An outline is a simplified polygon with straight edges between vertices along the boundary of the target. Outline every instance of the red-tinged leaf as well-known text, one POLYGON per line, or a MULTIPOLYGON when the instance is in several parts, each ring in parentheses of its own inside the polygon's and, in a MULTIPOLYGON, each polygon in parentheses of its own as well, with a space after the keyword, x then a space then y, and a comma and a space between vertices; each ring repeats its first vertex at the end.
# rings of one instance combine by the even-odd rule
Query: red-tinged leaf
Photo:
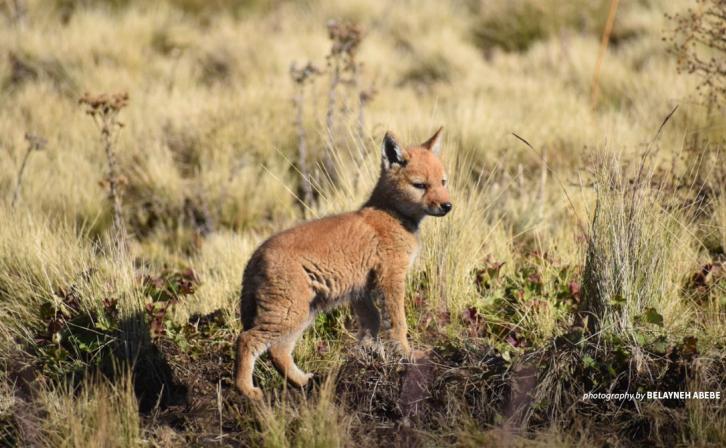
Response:
POLYGON ((469 307, 463 311, 463 320, 468 323, 474 323, 478 322, 479 314, 478 310, 474 307, 469 307))
POLYGON ((443 324, 449 324, 451 321, 451 313, 447 310, 443 311, 438 314, 438 321, 443 324))
POLYGON ((150 325, 150 333, 152 338, 157 338, 162 336, 167 333, 164 325, 163 318, 159 316, 152 318, 150 325))
POLYGON ((118 309, 118 300, 113 298, 104 298, 102 301, 104 312, 106 315, 112 318, 117 318, 119 310, 118 309))
POLYGON ((505 341, 513 347, 518 347, 521 345, 521 341, 517 337, 516 333, 510 333, 505 339, 505 341))
POLYGON ((568 284, 568 288, 571 295, 575 300, 579 302, 580 301, 581 293, 581 287, 580 283, 576 281, 573 281, 568 284))
MULTIPOLYGON (((473 337, 478 337, 486 335, 486 327, 483 316, 479 312, 477 308, 473 307, 467 307, 462 314, 461 318, 463 322, 467 324, 468 328, 468 333, 473 337)), ((450 319, 450 315, 446 317, 450 319)))
POLYGON ((329 352, 330 348, 328 342, 324 340, 320 340, 316 346, 316 350, 318 354, 323 355, 329 352))
POLYGON ((699 354, 697 345, 698 339, 692 336, 687 336, 683 338, 682 349, 682 355, 690 357, 699 354))

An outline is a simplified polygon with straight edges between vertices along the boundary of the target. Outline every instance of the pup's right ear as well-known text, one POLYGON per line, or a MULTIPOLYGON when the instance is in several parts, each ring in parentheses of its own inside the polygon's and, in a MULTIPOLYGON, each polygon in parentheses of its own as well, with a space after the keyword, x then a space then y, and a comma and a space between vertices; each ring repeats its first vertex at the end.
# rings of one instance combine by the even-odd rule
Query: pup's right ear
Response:
POLYGON ((384 136, 382 147, 382 161, 384 169, 389 169, 394 165, 405 166, 407 162, 405 150, 399 145, 394 136, 389 130, 384 136))

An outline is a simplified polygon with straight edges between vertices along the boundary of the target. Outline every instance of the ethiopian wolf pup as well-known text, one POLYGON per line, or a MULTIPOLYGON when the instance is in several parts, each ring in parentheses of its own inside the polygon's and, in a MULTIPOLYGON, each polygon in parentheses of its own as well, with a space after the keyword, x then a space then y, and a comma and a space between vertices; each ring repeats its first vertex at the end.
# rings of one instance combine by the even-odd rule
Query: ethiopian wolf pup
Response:
POLYGON ((404 356, 410 354, 404 305, 405 275, 417 251, 417 235, 421 220, 427 215, 444 216, 452 209, 444 168, 438 157, 441 145, 441 128, 423 144, 403 149, 390 132, 383 138, 381 175, 369 199, 359 210, 305 223, 272 236, 254 252, 244 271, 241 298, 241 315, 243 330, 239 336, 236 364, 236 388, 250 399, 262 399, 262 391, 252 383, 255 360, 269 348, 273 363, 290 382, 302 388, 313 375, 299 370, 291 356, 296 342, 317 314, 350 301, 360 325, 360 340, 377 339, 381 318, 373 299, 381 294, 391 320, 391 336, 404 356))

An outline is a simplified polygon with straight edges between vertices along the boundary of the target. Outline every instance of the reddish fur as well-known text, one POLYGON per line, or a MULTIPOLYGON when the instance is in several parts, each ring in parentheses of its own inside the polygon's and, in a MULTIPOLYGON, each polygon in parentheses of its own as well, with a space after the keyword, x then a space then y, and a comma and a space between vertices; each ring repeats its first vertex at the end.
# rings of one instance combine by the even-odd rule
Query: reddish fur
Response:
POLYGON ((424 144, 403 150, 389 133, 385 138, 381 176, 368 202, 359 210, 304 223, 271 237, 255 251, 244 272, 241 308, 244 330, 239 336, 236 371, 236 385, 241 392, 252 399, 261 399, 262 391, 253 385, 252 374, 256 358, 269 348, 274 365, 294 384, 304 387, 311 375, 303 372, 294 364, 292 354, 296 341, 318 313, 349 301, 360 322, 360 340, 376 340, 380 326, 380 316, 373 297, 381 295, 391 319, 391 336, 405 356, 410 354, 404 310, 405 275, 417 245, 417 233, 420 220, 427 215, 443 216, 442 204, 449 203, 448 191, 444 183, 444 168, 433 150, 440 146, 441 128, 424 144), (425 191, 411 186, 414 182, 425 183, 429 186, 425 191), (400 158, 392 162, 391 153, 400 158))

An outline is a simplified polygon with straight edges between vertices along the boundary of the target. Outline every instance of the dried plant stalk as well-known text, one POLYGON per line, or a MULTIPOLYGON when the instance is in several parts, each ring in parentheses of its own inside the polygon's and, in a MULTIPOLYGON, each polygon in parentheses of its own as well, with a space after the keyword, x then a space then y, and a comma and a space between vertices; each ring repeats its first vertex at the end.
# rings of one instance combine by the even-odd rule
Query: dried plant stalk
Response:
POLYGON ((603 61, 607 50, 614 23, 615 18, 619 2, 619 0, 611 0, 607 20, 604 28, 593 77, 591 89, 591 101, 592 109, 596 108, 599 97, 600 91, 599 84, 599 79, 603 61))
POLYGON ((327 57, 327 61, 330 78, 330 84, 328 92, 328 103, 326 117, 326 128, 328 140, 328 145, 323 161, 325 168, 332 180, 336 179, 335 167, 330 154, 336 144, 336 130, 335 111, 338 100, 337 90, 341 83, 352 84, 357 91, 357 80, 358 66, 356 59, 357 51, 362 41, 363 35, 361 28, 355 24, 338 22, 332 19, 327 25, 329 37, 331 41, 331 50, 327 57), (343 74, 348 74, 351 79, 345 79, 343 74))
POLYGON ((295 110, 295 125, 298 136, 298 166, 302 179, 301 187, 305 204, 311 204, 313 200, 313 192, 307 163, 308 155, 306 134, 304 124, 304 109, 305 85, 321 72, 313 65, 310 62, 301 68, 297 68, 294 63, 290 69, 291 76, 296 85, 296 90, 293 98, 293 102, 295 110))
POLYGON ((118 119, 119 112, 128 105, 128 93, 122 93, 110 95, 103 94, 95 96, 86 93, 78 102, 85 106, 87 114, 91 116, 99 129, 101 134, 102 145, 107 158, 108 170, 107 185, 113 208, 113 224, 114 234, 121 246, 126 247, 126 231, 123 216, 123 211, 121 195, 121 187, 123 180, 119 175, 118 165, 114 148, 114 143, 118 130, 124 126, 118 119))
POLYGON ((39 136, 30 133, 26 133, 25 138, 27 142, 27 148, 18 172, 16 184, 11 203, 11 207, 14 208, 19 198, 22 184, 22 180, 31 152, 44 149, 47 143, 45 139, 39 136))

